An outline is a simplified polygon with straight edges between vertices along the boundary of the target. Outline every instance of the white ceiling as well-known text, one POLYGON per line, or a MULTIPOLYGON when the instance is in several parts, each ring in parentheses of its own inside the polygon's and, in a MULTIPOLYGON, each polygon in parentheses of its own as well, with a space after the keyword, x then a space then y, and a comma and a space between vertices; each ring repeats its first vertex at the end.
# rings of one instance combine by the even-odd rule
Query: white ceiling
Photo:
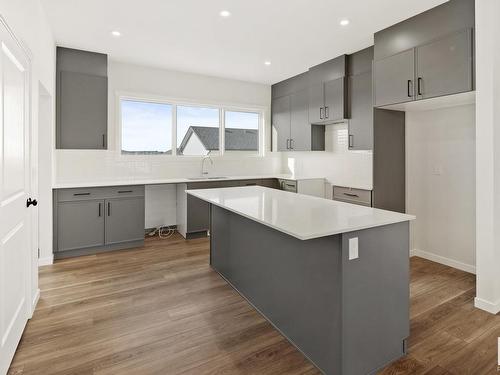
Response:
POLYGON ((110 59, 169 69, 264 83, 274 83, 304 71, 310 67, 344 53, 351 53, 373 44, 373 33, 377 31, 444 2, 446 0, 42 0, 58 45, 107 53, 110 59), (231 17, 223 18, 218 13, 225 9, 231 12, 231 17), (351 23, 343 28, 338 21, 347 17, 351 23), (118 38, 111 36, 111 30, 119 30, 123 35, 118 38), (272 61, 271 66, 265 66, 263 61, 272 61))

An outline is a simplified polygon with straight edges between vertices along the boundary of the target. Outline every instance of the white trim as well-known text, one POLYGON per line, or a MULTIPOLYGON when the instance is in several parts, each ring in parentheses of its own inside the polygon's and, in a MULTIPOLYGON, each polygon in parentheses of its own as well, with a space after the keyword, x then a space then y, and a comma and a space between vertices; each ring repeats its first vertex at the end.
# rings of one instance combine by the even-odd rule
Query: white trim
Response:
POLYGON ((456 260, 438 255, 425 251, 417 249, 410 250, 410 257, 416 256, 436 262, 444 265, 464 271, 469 273, 476 274, 476 268, 474 265, 470 265, 456 260))
POLYGON ((52 255, 47 257, 41 258, 38 259, 38 264, 39 268, 41 266, 51 265, 53 264, 54 258, 53 253, 52 255))
POLYGON ((474 305, 475 307, 496 315, 500 312, 500 300, 499 300, 495 302, 490 302, 485 300, 478 297, 475 297, 474 301, 474 305))
POLYGON ((37 304, 40 298, 40 290, 38 287, 33 298, 31 308, 30 315, 29 313, 28 319, 31 319, 35 310, 37 304))

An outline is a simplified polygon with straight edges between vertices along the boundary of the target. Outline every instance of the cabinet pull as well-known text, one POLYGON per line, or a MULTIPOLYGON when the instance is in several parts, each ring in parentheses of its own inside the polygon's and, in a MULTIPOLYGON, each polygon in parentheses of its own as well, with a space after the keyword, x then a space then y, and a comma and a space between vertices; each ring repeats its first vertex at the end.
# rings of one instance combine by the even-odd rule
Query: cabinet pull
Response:
POLYGON ((117 192, 120 194, 123 193, 131 193, 134 191, 132 190, 121 190, 117 192))
POLYGON ((286 142, 286 148, 288 151, 289 147, 289 139, 287 139, 286 142))
POLYGON ((323 107, 320 107, 320 119, 323 119, 323 107))
POLYGON ((110 216, 111 214, 111 204, 109 201, 107 204, 107 216, 110 216))
POLYGON ((352 193, 348 193, 344 192, 343 194, 347 196, 352 197, 359 198, 359 195, 352 193))
POLYGON ((98 217, 101 217, 102 214, 101 209, 101 203, 98 203, 98 217))
POLYGON ((290 139, 290 149, 294 149, 293 144, 294 140, 292 139, 290 139))
POLYGON ((106 148, 106 135, 104 134, 102 134, 102 147, 105 148, 106 148))
POLYGON ((325 118, 328 119, 329 117, 329 107, 327 106, 325 106, 325 118))
POLYGON ((87 196, 91 194, 88 192, 84 193, 74 193, 73 196, 87 196))
POLYGON ((413 92, 413 87, 412 89, 413 84, 412 80, 408 80, 407 83, 407 94, 409 98, 410 96, 410 99, 413 95, 412 90, 413 92))
POLYGON ((348 137, 348 147, 353 147, 353 135, 349 134, 348 137))
POLYGON ((417 91, 419 96, 423 95, 421 90, 422 78, 420 77, 418 77, 417 82, 417 91))

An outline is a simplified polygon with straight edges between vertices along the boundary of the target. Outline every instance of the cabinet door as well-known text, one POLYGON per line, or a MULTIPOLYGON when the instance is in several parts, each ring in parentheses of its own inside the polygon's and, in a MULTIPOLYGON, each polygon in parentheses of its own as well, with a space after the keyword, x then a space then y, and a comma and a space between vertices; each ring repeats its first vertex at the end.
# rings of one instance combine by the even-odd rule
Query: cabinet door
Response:
POLYGON ((414 67, 414 50, 412 49, 400 53, 374 62, 374 82, 375 106, 381 106, 406 102, 415 100, 415 89, 414 78, 415 74, 414 67))
POLYGON ((277 139, 276 143, 277 151, 286 151, 288 147, 290 135, 290 96, 283 96, 285 97, 276 98, 272 100, 272 114, 273 136, 276 135, 277 139))
POLYGON ((419 99, 423 99, 469 91, 472 90, 472 43, 470 30, 464 30, 464 31, 454 34, 417 48, 417 94, 419 99))
POLYGON ((126 198, 109 199, 105 201, 106 210, 105 229, 105 242, 107 245, 144 239, 144 226, 145 220, 144 197, 132 197, 126 198))
POLYGON ((210 211, 209 207, 209 203, 198 198, 188 194, 187 197, 187 233, 193 233, 207 231, 209 228, 209 215, 210 211))
POLYGON ((372 88, 372 71, 349 77, 349 90, 351 109, 351 117, 348 124, 349 140, 349 149, 354 150, 368 150, 372 149, 373 141, 373 111, 372 88))
POLYGON ((291 95, 291 129, 290 136, 291 140, 289 145, 292 150, 299 151, 311 151, 311 125, 308 118, 309 112, 308 101, 309 103, 309 94, 308 90, 301 90, 291 95))
POLYGON ((313 84, 309 87, 309 121, 311 124, 318 123, 323 123, 325 119, 324 108, 325 104, 324 93, 324 84, 322 81, 321 83, 313 84))
POLYGON ((60 74, 58 105, 57 138, 57 148, 62 149, 107 149, 107 112, 108 100, 107 77, 97 76, 79 73, 62 71, 60 74))
POLYGON ((104 200, 89 200, 85 201, 61 202, 57 203, 57 252, 86 248, 104 245, 104 200))
POLYGON ((346 118, 344 96, 345 98, 345 82, 346 78, 344 77, 333 80, 324 83, 325 101, 325 118, 327 122, 337 121, 346 118))

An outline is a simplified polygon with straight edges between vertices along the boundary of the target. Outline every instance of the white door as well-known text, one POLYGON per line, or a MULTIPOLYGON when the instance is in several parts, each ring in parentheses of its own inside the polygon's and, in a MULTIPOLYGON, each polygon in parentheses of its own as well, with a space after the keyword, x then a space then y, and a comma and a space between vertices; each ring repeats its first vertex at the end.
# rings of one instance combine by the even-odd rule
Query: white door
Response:
POLYGON ((26 206, 30 185, 29 135, 30 137, 28 92, 29 82, 29 67, 25 54, 5 27, 0 22, 0 374, 6 374, 27 321, 30 308, 30 285, 31 259, 30 255, 31 237, 31 209, 26 206))

